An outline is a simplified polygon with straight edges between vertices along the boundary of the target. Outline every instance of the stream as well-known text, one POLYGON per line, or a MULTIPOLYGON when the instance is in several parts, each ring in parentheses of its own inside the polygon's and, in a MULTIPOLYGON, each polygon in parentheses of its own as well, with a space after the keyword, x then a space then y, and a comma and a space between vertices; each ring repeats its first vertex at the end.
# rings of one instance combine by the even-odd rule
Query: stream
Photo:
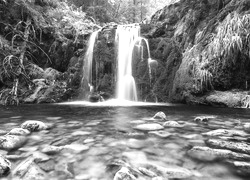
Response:
MULTIPOLYGON (((18 127, 24 122, 28 120, 37 120, 46 123, 53 124, 52 129, 35 132, 28 136, 28 142, 19 149, 7 152, 0 150, 0 153, 13 158, 9 159, 12 165, 13 170, 28 157, 36 152, 42 152, 46 154, 43 148, 51 146, 55 147, 69 146, 70 148, 62 150, 56 153, 47 153, 48 159, 37 163, 40 168, 45 173, 46 179, 73 179, 106 180, 113 179, 117 172, 122 167, 126 167, 130 172, 136 179, 188 179, 192 180, 205 179, 211 179, 215 180, 224 179, 249 179, 247 173, 239 167, 233 166, 237 162, 249 163, 247 160, 221 156, 216 153, 216 158, 208 158, 205 153, 205 156, 190 152, 193 147, 208 147, 206 141, 209 139, 229 140, 235 142, 243 142, 248 143, 248 135, 216 135, 212 137, 202 134, 217 129, 226 129, 244 132, 242 124, 247 123, 250 118, 250 110, 244 109, 217 108, 201 106, 194 106, 167 104, 151 105, 119 106, 91 104, 93 106, 77 104, 45 104, 41 105, 23 105, 16 107, 0 106, 0 132, 2 136, 13 128, 18 127), (152 131, 146 130, 137 130, 139 125, 156 123, 164 126, 164 129, 152 131), (191 176, 164 174, 167 170, 163 168, 173 168, 174 173, 182 172, 182 169, 187 170, 192 174, 191 176), (154 119, 152 118, 156 113, 161 111, 165 113, 167 119, 154 119), (208 122, 198 122, 194 121, 195 117, 205 116, 208 117, 208 122), (180 126, 168 125, 164 124, 168 121, 176 121, 180 126)), ((14 171, 12 171, 6 179, 11 178, 14 171)))

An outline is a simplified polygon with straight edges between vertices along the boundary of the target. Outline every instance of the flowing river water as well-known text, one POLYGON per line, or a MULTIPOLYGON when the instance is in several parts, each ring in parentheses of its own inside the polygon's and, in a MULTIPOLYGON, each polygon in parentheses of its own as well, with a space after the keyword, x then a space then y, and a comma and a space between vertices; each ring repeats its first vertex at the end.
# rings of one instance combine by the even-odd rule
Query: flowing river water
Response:
MULTIPOLYGON (((25 120, 37 120, 54 125, 50 130, 35 132, 28 136, 28 140, 26 144, 17 150, 5 152, 6 157, 11 157, 12 169, 25 160, 31 154, 38 152, 43 152, 43 147, 55 146, 60 147, 69 145, 73 145, 72 148, 55 153, 48 153, 48 159, 43 162, 37 162, 38 165, 46 175, 46 179, 73 179, 106 180, 113 179, 117 171, 123 167, 127 167, 137 179, 183 179, 181 175, 164 175, 164 168, 172 168, 189 170, 193 175, 183 178, 188 180, 209 179, 217 180, 232 179, 249 179, 247 174, 240 169, 235 168, 232 164, 237 161, 248 163, 248 161, 243 159, 238 160, 230 157, 221 157, 212 159, 201 156, 188 153, 193 146, 207 147, 206 141, 212 137, 201 134, 218 129, 223 129, 243 131, 242 125, 250 120, 250 110, 244 109, 215 108, 211 107, 178 105, 169 104, 165 105, 161 104, 157 105, 113 106, 77 105, 48 104, 44 105, 24 105, 16 107, 0 107, 0 133, 3 135, 15 127, 19 127, 25 120), (163 130, 149 131, 139 130, 135 127, 139 125, 156 123, 162 125, 170 120, 178 122, 180 126, 164 126, 163 130), (151 118, 159 111, 166 113, 166 120, 151 118), (209 116, 209 122, 195 122, 194 119, 198 116, 209 116)), ((211 139, 228 139, 238 142, 248 142, 248 135, 242 136, 225 136, 215 136, 211 139)), ((13 170, 7 178, 11 179, 13 170)))

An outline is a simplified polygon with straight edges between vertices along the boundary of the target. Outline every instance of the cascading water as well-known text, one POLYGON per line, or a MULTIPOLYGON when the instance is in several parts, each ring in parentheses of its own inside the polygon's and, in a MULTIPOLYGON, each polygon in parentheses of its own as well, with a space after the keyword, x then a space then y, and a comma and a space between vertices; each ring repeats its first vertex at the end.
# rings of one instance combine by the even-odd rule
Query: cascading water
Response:
POLYGON ((151 58, 149 49, 149 45, 147 39, 140 37, 140 26, 137 24, 133 24, 131 25, 121 25, 117 27, 116 34, 116 43, 118 47, 118 59, 117 92, 117 99, 121 100, 125 100, 136 101, 138 100, 135 80, 132 74, 132 62, 133 52, 136 48, 134 47, 137 46, 141 54, 141 61, 145 60, 144 59, 143 51, 143 47, 146 46, 147 52, 147 61, 149 72, 150 84, 151 82, 151 73, 150 62, 151 58))
POLYGON ((118 63, 117 88, 117 99, 122 100, 129 100, 136 101, 138 100, 136 86, 134 78, 132 75, 132 54, 135 43, 138 38, 139 38, 140 34, 140 28, 138 25, 124 26, 126 25, 122 26, 118 26, 116 32, 116 43, 118 47, 118 60, 117 65, 118 63))
POLYGON ((82 86, 84 89, 87 88, 89 88, 89 92, 91 92, 92 91, 94 87, 93 88, 92 75, 92 68, 93 54, 96 38, 97 40, 99 30, 94 32, 93 32, 90 37, 88 43, 87 50, 85 54, 84 60, 83 73, 82 86), (87 83, 87 87, 86 88, 86 83, 87 83))

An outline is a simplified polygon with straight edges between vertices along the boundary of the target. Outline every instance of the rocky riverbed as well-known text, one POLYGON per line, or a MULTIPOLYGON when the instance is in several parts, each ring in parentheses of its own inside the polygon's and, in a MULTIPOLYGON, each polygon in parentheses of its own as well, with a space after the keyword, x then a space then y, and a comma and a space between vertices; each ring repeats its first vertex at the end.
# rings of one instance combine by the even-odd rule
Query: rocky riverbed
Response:
POLYGON ((247 122, 250 112, 239 110, 204 108, 197 110, 186 106, 158 107, 80 107, 51 105, 47 106, 35 106, 34 112, 30 112, 30 106, 7 108, 1 108, 0 147, 0 174, 3 179, 56 179, 97 180, 122 180, 129 179, 150 180, 183 179, 188 180, 213 179, 218 180, 227 179, 240 180, 250 178, 250 132, 250 124, 247 122))

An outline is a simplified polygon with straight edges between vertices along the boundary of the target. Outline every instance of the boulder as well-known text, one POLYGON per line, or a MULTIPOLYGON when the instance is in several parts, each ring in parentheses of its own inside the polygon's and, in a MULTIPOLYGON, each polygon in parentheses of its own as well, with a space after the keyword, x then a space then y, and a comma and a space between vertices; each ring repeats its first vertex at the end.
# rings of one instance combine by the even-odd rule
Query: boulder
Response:
POLYGON ((9 151, 11 150, 20 148, 22 145, 26 143, 27 139, 25 136, 8 135, 4 135, 6 136, 0 136, 0 149, 3 149, 9 151))
POLYGON ((200 123, 206 123, 212 118, 209 116, 197 116, 199 117, 195 117, 194 121, 200 123))
POLYGON ((11 164, 9 160, 8 160, 3 156, 0 154, 0 177, 7 176, 9 173, 11 168, 11 164))
POLYGON ((141 124, 134 127, 134 129, 144 131, 153 131, 165 129, 164 128, 162 125, 156 123, 152 123, 150 124, 141 124))
POLYGON ((167 120, 165 119, 167 119, 165 113, 160 111, 161 112, 157 112, 153 117, 153 119, 167 120))
POLYGON ((58 71, 50 67, 50 68, 45 69, 44 76, 44 78, 49 80, 52 81, 57 79, 61 73, 58 71))
POLYGON ((15 128, 11 130, 8 134, 10 135, 25 136, 30 134, 31 132, 29 130, 21 128, 15 128))
POLYGON ((21 128, 26 129, 27 129, 32 132, 34 131, 38 131, 45 130, 49 129, 50 127, 44 123, 40 121, 32 120, 28 120, 21 124, 21 128))
POLYGON ((229 162, 229 164, 233 166, 236 171, 239 175, 249 177, 250 175, 250 164, 249 162, 239 161, 232 161, 234 162, 229 162))
POLYGON ((250 160, 250 156, 246 154, 238 153, 234 152, 230 150, 222 149, 213 149, 208 147, 196 146, 190 150, 188 151, 188 155, 195 159, 197 159, 203 161, 213 161, 219 159, 223 160, 224 159, 244 160, 250 160))

